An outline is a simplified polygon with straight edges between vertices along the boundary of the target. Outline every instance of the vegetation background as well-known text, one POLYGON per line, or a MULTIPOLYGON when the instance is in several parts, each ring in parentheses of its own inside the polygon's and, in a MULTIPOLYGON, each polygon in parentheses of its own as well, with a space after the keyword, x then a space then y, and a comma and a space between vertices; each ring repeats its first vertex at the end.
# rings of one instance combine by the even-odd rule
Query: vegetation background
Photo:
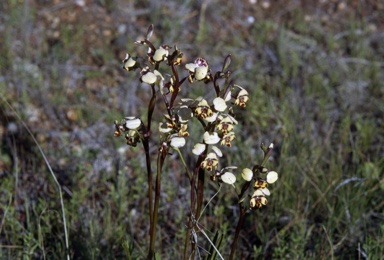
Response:
MULTIPOLYGON (((233 54, 231 68, 237 83, 249 90, 251 101, 239 118, 241 125, 231 156, 226 161, 240 167, 250 167, 261 158, 260 144, 273 142, 276 148, 268 167, 279 171, 280 179, 273 187, 269 205, 248 215, 237 252, 239 259, 383 259, 384 251, 384 44, 384 2, 374 0, 248 1, 244 0, 176 1, 154 0, 139 1, 107 0, 5 0, 0 3, 0 167, 0 259, 63 259, 65 255, 63 226, 58 192, 41 154, 32 139, 6 101, 15 109, 34 134, 46 155, 63 189, 68 224, 71 255, 75 259, 120 259, 129 256, 133 259, 144 258, 148 244, 148 220, 146 212, 146 176, 141 147, 127 148, 123 139, 113 137, 113 121, 129 115, 141 115, 144 111, 150 94, 133 73, 127 73, 120 67, 126 52, 147 51, 134 45, 133 41, 143 38, 149 24, 155 24, 154 40, 155 44, 176 44, 185 54, 185 61, 192 61, 199 56, 205 57, 213 68, 219 69, 226 55, 233 54)), ((165 259, 179 259, 187 220, 189 187, 177 160, 169 160, 163 182, 157 248, 165 259)), ((208 235, 220 230, 225 237, 220 250, 227 257, 238 211, 230 188, 223 190, 212 202, 202 222, 208 235)), ((196 88, 185 94, 197 96, 204 94, 205 88, 196 88)), ((218 189, 212 185, 207 201, 218 189)), ((202 238, 198 241, 207 249, 208 243, 202 238)))

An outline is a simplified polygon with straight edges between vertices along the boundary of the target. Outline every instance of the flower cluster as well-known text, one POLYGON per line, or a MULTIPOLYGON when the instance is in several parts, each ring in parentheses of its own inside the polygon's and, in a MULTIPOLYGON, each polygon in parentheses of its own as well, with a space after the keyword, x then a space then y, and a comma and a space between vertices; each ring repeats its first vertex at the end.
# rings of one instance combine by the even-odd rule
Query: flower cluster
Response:
MULTIPOLYGON (((278 173, 274 171, 270 171, 265 167, 259 165, 255 165, 252 170, 248 168, 244 168, 242 172, 242 176, 245 181, 249 182, 254 181, 254 191, 252 195, 249 203, 251 209, 260 208, 264 205, 267 205, 268 201, 266 197, 270 195, 270 192, 268 188, 268 184, 271 184, 276 182, 278 178, 278 173)), ((266 154, 274 148, 272 143, 267 150, 266 154)))
MULTIPOLYGON (((278 176, 277 172, 273 171, 269 171, 266 175, 265 179, 260 177, 256 178, 255 182, 254 183, 254 188, 255 190, 250 201, 250 207, 253 208, 260 208, 264 205, 266 205, 268 201, 267 202, 266 196, 270 196, 270 192, 268 188, 268 184, 271 184, 277 181, 278 177, 278 176)), ((262 168, 265 169, 267 168, 262 168)))
MULTIPOLYGON (((223 154, 219 146, 231 147, 236 137, 235 128, 238 122, 235 118, 236 107, 244 108, 249 100, 249 95, 246 89, 233 83, 230 79, 231 73, 228 69, 231 61, 231 54, 226 57, 221 71, 213 72, 205 59, 201 57, 196 58, 193 63, 187 63, 184 68, 188 74, 183 78, 176 68, 181 64, 183 54, 176 46, 172 47, 166 44, 156 47, 149 40, 152 34, 153 28, 149 27, 146 40, 134 42, 138 45, 146 46, 148 50, 145 59, 139 59, 128 54, 123 61, 123 68, 128 71, 140 70, 140 81, 150 85, 153 91, 161 94, 167 110, 158 126, 160 137, 160 143, 165 143, 168 148, 179 149, 185 145, 189 136, 188 125, 193 120, 198 121, 202 127, 202 140, 193 146, 192 153, 200 157, 199 167, 209 172, 211 180, 232 184, 237 180, 232 172, 238 168, 234 166, 219 168, 219 159, 223 154), (181 98, 176 102, 181 86, 185 82, 193 83, 197 81, 212 85, 217 95, 210 99, 202 97, 194 98, 181 98), (161 75, 159 68, 164 65, 170 67, 170 74, 161 75)), ((259 208, 267 203, 266 196, 270 195, 267 185, 277 180, 277 173, 272 171, 268 172, 261 171, 257 170, 243 169, 242 176, 247 182, 254 180, 254 186, 255 190, 250 201, 251 208, 259 208), (265 176, 258 176, 258 174, 265 174, 265 176)), ((119 123, 115 121, 115 136, 120 136, 123 132, 129 146, 134 146, 150 133, 150 122, 146 126, 139 118, 131 117, 126 117, 119 123)), ((149 115, 153 112, 155 103, 149 105, 149 115)))
MULTIPOLYGON (((194 99, 186 98, 181 100, 178 105, 168 110, 168 114, 164 114, 164 121, 159 124, 159 130, 162 141, 166 141, 172 148, 179 148, 185 145, 186 141, 185 138, 189 136, 188 129, 188 121, 194 118, 201 120, 205 131, 203 137, 203 142, 196 144, 193 150, 193 154, 200 155, 205 153, 205 158, 199 166, 209 171, 213 171, 217 169, 218 163, 218 157, 222 156, 221 150, 216 146, 209 147, 210 152, 206 151, 209 145, 214 145, 218 144, 231 147, 232 143, 235 138, 234 126, 238 124, 237 120, 228 111, 233 111, 232 106, 245 107, 246 102, 249 100, 247 91, 238 85, 228 85, 219 92, 219 95, 209 102, 202 97, 194 99)), ((145 83, 159 86, 160 92, 167 96, 163 88, 168 88, 168 93, 173 93, 175 89, 175 85, 176 75, 171 76, 167 82, 158 70, 152 70, 147 66, 141 66, 128 53, 123 61, 125 70, 129 71, 141 67, 140 80, 145 83)), ((150 46, 147 53, 149 64, 159 64, 164 61, 169 65, 180 65, 179 59, 182 57, 182 53, 175 47, 176 51, 170 56, 169 50, 173 48, 167 45, 163 45, 156 49, 149 41, 140 41, 138 44, 150 46)), ((189 74, 187 77, 192 84, 194 80, 203 81, 207 84, 219 78, 230 74, 224 72, 218 73, 215 79, 212 75, 206 59, 199 57, 192 63, 186 64, 185 67, 189 74)), ((130 140, 133 138, 128 134, 129 140, 128 145, 136 145, 138 139, 130 140)), ((229 174, 223 174, 222 181, 229 174)))
POLYGON ((198 58, 193 62, 195 63, 190 63, 185 65, 185 68, 188 70, 189 74, 188 80, 192 83, 194 78, 195 79, 199 81, 206 80, 208 83, 211 78, 208 63, 204 58, 198 58))
MULTIPOLYGON (((264 155, 262 161, 251 169, 245 167, 241 172, 243 181, 239 190, 236 176, 237 166, 220 166, 220 160, 223 156, 222 146, 227 150, 235 145, 237 121, 236 116, 237 111, 244 109, 249 101, 249 95, 246 89, 234 83, 231 77, 232 72, 228 69, 231 62, 231 55, 227 55, 220 70, 214 71, 204 57, 196 57, 194 61, 181 66, 183 54, 177 47, 164 44, 157 47, 150 41, 154 26, 150 25, 145 40, 136 41, 135 44, 147 48, 146 57, 136 57, 127 53, 123 61, 123 69, 129 72, 138 72, 140 83, 149 85, 152 96, 149 102, 145 121, 138 117, 125 117, 120 121, 115 120, 115 136, 124 136, 128 146, 136 147, 139 142, 144 145, 148 185, 148 199, 150 227, 150 239, 147 259, 153 259, 160 199, 162 169, 167 156, 173 152, 177 152, 181 162, 185 167, 191 186, 191 211, 186 235, 186 239, 197 233, 198 225, 195 224, 196 218, 201 216, 203 207, 206 172, 208 172, 211 180, 221 188, 223 183, 230 185, 237 194, 240 214, 233 243, 231 249, 232 257, 241 226, 244 221, 246 211, 260 208, 268 202, 267 197, 271 194, 267 186, 277 181, 279 175, 274 171, 270 171, 264 166, 267 162, 273 148, 272 143, 268 148, 261 144, 264 155), (210 88, 210 95, 194 98, 180 96, 184 93, 190 93, 184 85, 191 84, 206 84, 206 89, 210 88), (193 146, 192 153, 197 156, 193 171, 190 171, 184 159, 182 148, 190 141, 193 146), (156 181, 153 181, 153 171, 152 154, 153 150, 157 150, 156 181), (190 140, 190 131, 196 129, 196 125, 201 127, 199 131, 201 135, 199 140, 190 140), (160 101, 162 101, 163 115, 158 118, 154 112, 160 101), (158 140, 153 141, 153 134, 158 132, 158 140), (158 149, 151 149, 155 143, 159 144, 158 149), (157 128, 154 132, 152 128, 154 124, 157 128)), ((196 251, 196 240, 191 242, 191 259, 196 251)), ((187 256, 188 243, 184 250, 184 259, 187 256)))
POLYGON ((123 135, 126 139, 128 145, 135 147, 140 140, 141 138, 141 130, 143 125, 141 120, 139 118, 133 117, 125 117, 125 118, 121 120, 121 122, 116 121, 114 122, 115 128, 114 136, 119 136, 123 135))

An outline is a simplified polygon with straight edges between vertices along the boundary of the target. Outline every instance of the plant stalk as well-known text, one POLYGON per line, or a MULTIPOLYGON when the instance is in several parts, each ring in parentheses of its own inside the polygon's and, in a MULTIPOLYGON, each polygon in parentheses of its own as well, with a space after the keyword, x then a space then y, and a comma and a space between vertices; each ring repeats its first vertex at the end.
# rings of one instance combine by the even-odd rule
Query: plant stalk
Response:
POLYGON ((152 175, 151 164, 151 160, 149 152, 149 138, 147 137, 145 137, 143 141, 144 151, 145 149, 146 163, 147 172, 148 192, 148 197, 149 203, 148 201, 149 206, 150 228, 150 234, 152 233, 153 213, 153 193, 152 189, 153 185, 152 175))
POLYGON ((160 149, 158 154, 157 163, 157 172, 155 188, 155 199, 153 213, 153 221, 151 226, 152 226, 150 237, 150 244, 149 251, 147 259, 149 260, 153 259, 155 251, 154 251, 156 232, 157 223, 158 215, 158 211, 160 199, 161 185, 161 175, 162 169, 167 153, 167 147, 163 145, 160 149))
POLYGON ((198 192, 196 189, 196 181, 197 177, 199 174, 201 162, 204 160, 204 155, 200 155, 195 165, 193 175, 191 179, 191 191, 190 195, 191 199, 190 214, 188 222, 188 228, 186 234, 184 246, 184 255, 183 259, 188 259, 187 255, 189 244, 190 238, 192 234, 193 224, 193 222, 196 216, 197 215, 193 216, 196 203, 196 193, 198 192))
POLYGON ((238 221, 234 238, 233 242, 231 246, 231 251, 229 259, 231 260, 233 259, 235 254, 236 246, 239 236, 241 230, 244 222, 245 216, 246 211, 247 211, 245 207, 241 204, 239 204, 240 212, 240 216, 238 221))

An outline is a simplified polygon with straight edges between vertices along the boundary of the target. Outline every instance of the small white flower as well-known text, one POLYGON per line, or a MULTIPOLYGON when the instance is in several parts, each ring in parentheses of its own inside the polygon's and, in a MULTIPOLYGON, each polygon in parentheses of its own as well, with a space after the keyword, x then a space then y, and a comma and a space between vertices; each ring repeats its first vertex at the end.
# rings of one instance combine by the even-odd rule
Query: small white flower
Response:
POLYGON ((204 66, 200 66, 196 68, 195 69, 195 76, 196 80, 203 80, 207 75, 208 71, 208 67, 204 66))
POLYGON ((200 168, 201 167, 209 171, 215 170, 218 164, 218 159, 216 154, 214 153, 208 153, 206 157, 202 163, 200 164, 200 168))
POLYGON ((149 71, 141 77, 142 81, 148 84, 152 84, 156 82, 157 78, 157 76, 152 72, 149 71))
POLYGON ((251 169, 247 168, 244 168, 242 172, 242 176, 245 181, 251 181, 253 177, 253 173, 251 169))
POLYGON ((234 174, 230 172, 226 172, 222 175, 221 176, 221 180, 225 183, 230 184, 234 184, 236 182, 236 178, 234 174))
POLYGON ((172 138, 170 144, 171 147, 178 148, 183 147, 185 145, 186 141, 183 137, 178 137, 176 136, 172 138))
POLYGON ((274 171, 270 171, 267 175, 266 177, 266 181, 271 184, 277 181, 278 177, 278 173, 274 171))
POLYGON ((209 68, 206 60, 202 58, 198 58, 193 62, 195 63, 190 63, 185 65, 185 68, 189 71, 190 75, 194 75, 194 78, 197 80, 203 80, 207 77, 209 68))
POLYGON ((201 143, 197 143, 192 150, 192 153, 196 155, 199 155, 203 153, 206 148, 206 145, 201 143))
POLYGON ((209 132, 205 132, 203 137, 204 139, 205 144, 218 144, 216 143, 220 142, 220 138, 216 132, 213 132, 211 135, 209 132))
POLYGON ((136 60, 127 53, 125 59, 123 61, 123 68, 128 71, 135 67, 136 63, 136 60))
POLYGON ((142 76, 141 77, 141 81, 151 85, 152 84, 156 83, 158 80, 158 83, 162 83, 159 85, 162 85, 164 78, 160 72, 156 70, 153 71, 155 72, 151 72, 149 69, 149 67, 144 67, 146 68, 143 68, 141 72, 140 72, 142 76))
POLYGON ((164 60, 164 59, 168 54, 168 50, 164 49, 161 45, 159 48, 159 49, 156 50, 153 56, 153 60, 157 62, 159 62, 163 60, 164 60))
POLYGON ((226 110, 227 107, 226 102, 223 98, 219 97, 216 97, 213 101, 214 109, 215 107, 216 111, 222 112, 226 110))
POLYGON ((235 139, 235 135, 234 132, 229 132, 223 136, 221 143, 221 145, 225 145, 229 147, 231 147, 231 142, 235 139))
POLYGON ((230 132, 234 129, 234 126, 237 122, 232 121, 235 119, 229 115, 224 115, 226 116, 220 115, 218 118, 219 124, 217 124, 216 129, 223 132, 223 134, 226 134, 230 132))
POLYGON ((234 103, 234 104, 244 108, 245 106, 246 108, 246 103, 247 103, 249 99, 249 95, 247 91, 243 88, 241 86, 235 85, 233 86, 236 87, 239 92, 237 93, 235 102, 234 103))
POLYGON ((216 156, 222 157, 222 155, 223 155, 221 150, 217 147, 216 146, 212 146, 212 150, 218 155, 216 156))
POLYGON ((141 120, 139 118, 133 117, 125 117, 126 121, 126 126, 128 129, 132 129, 133 130, 138 128, 141 124, 141 120))
POLYGON ((272 142, 269 146, 270 149, 273 149, 274 145, 272 142))

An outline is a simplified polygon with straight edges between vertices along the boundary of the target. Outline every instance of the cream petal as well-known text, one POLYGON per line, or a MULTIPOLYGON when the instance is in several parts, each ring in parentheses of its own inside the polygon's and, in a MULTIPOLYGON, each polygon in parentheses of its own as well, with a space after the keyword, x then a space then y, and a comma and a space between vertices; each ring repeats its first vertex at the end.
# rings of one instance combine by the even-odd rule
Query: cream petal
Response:
POLYGON ((218 155, 216 156, 222 157, 222 155, 223 155, 221 150, 217 147, 216 146, 212 146, 212 150, 218 155))
POLYGON ((231 91, 228 91, 224 99, 226 102, 230 100, 231 100, 231 91))
POLYGON ((126 127, 129 129, 137 129, 141 124, 141 120, 137 118, 133 118, 127 119, 126 117, 126 127))
POLYGON ((171 139, 170 146, 175 148, 179 148, 184 146, 186 142, 185 138, 181 137, 174 137, 171 139))
POLYGON ((230 184, 234 184, 236 182, 236 178, 234 174, 230 172, 226 172, 222 175, 221 176, 221 180, 225 183, 230 184))
POLYGON ((218 113, 213 113, 212 116, 204 118, 205 121, 209 122, 213 122, 217 119, 218 113))
POLYGON ((262 188, 261 191, 262 191, 264 195, 269 196, 270 196, 270 192, 268 188, 262 188))
POLYGON ((251 181, 253 177, 253 173, 251 169, 247 168, 244 168, 242 172, 242 176, 245 181, 251 181))
POLYGON ((222 112, 226 110, 227 106, 227 105, 224 99, 223 99, 219 97, 218 97, 213 100, 214 107, 217 111, 222 112))
POLYGON ((156 50, 153 56, 153 60, 157 61, 158 62, 163 60, 164 59, 164 55, 165 57, 168 53, 168 51, 161 47, 160 48, 156 50))
POLYGON ((211 135, 209 132, 205 132, 203 137, 204 139, 205 144, 218 144, 216 143, 220 142, 220 138, 216 132, 213 132, 211 135))
POLYGON ((243 89, 241 89, 238 95, 239 96, 248 96, 248 94, 247 90, 243 89))
POLYGON ((267 175, 266 177, 266 181, 271 184, 277 181, 278 177, 278 173, 274 171, 270 171, 267 175))
POLYGON ((124 69, 129 70, 129 68, 133 67, 136 63, 136 62, 133 58, 128 55, 130 54, 126 54, 126 56, 124 60, 123 59, 124 67, 123 65, 124 69))
POLYGON ((195 68, 195 76, 196 80, 203 80, 207 75, 208 71, 208 67, 203 66, 195 68))
POLYGON ((148 72, 141 77, 142 81, 148 84, 152 84, 156 82, 157 78, 157 77, 154 73, 150 72, 148 72))
POLYGON ((263 196, 264 196, 264 194, 261 189, 259 189, 255 190, 255 191, 252 196, 252 197, 263 196))
POLYGON ((197 143, 192 150, 192 153, 196 155, 199 155, 203 153, 206 148, 206 145, 201 143, 197 143))
POLYGON ((193 63, 188 63, 190 64, 186 64, 185 67, 188 71, 193 72, 195 72, 195 67, 196 69, 197 65, 193 63))

